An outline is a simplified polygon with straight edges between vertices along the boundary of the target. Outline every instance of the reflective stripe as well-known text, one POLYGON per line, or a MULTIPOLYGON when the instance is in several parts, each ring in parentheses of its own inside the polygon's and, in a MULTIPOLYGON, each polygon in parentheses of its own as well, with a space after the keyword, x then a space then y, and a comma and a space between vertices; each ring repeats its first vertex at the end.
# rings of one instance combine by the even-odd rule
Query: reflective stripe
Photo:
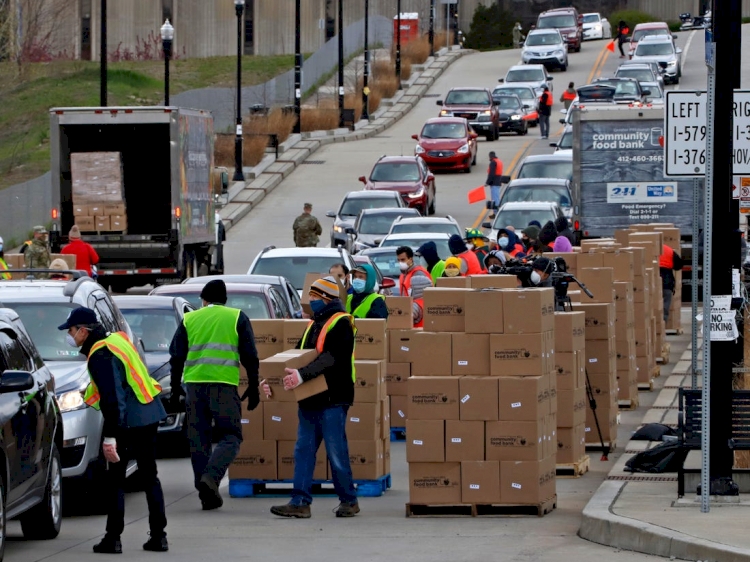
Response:
POLYGON ((203 364, 218 365, 220 366, 239 367, 240 362, 235 360, 226 360, 215 358, 201 358, 194 360, 185 360, 185 367, 191 367, 203 364))
MULTIPOLYGON (((0 257, 0 271, 9 269, 6 263, 2 257, 0 257)), ((0 273, 0 278, 7 280, 9 280, 12 278, 11 274, 7 273, 2 273, 1 275, 0 273)))
POLYGON ((237 332, 237 325, 241 311, 237 309, 215 304, 186 314, 183 322, 187 333, 188 349, 183 377, 184 383, 217 383, 235 385, 239 385, 239 369, 240 365, 239 336, 237 332))
POLYGON ((351 308, 353 297, 353 295, 349 295, 347 299, 346 308, 347 312, 351 314, 356 318, 366 319, 374 302, 378 299, 384 299, 383 296, 376 293, 371 293, 363 299, 354 311, 352 312, 351 308))
POLYGON ((189 351, 194 352, 206 350, 214 350, 235 352, 239 353, 238 347, 231 344, 221 344, 207 343, 209 344, 193 345, 189 346, 189 351))
MULTIPOLYGON (((319 354, 323 353, 325 338, 328 333, 340 319, 347 317, 353 330, 353 336, 356 338, 357 328, 354 324, 354 318, 349 314, 338 312, 340 313, 334 313, 323 326, 316 342, 316 350, 319 354)), ((310 321, 300 341, 300 349, 304 349, 305 344, 310 331, 315 321, 310 321)), ((356 383, 355 358, 354 350, 353 350, 351 363, 352 371, 352 381, 356 383)), ((356 348, 356 339, 354 344, 356 348)))

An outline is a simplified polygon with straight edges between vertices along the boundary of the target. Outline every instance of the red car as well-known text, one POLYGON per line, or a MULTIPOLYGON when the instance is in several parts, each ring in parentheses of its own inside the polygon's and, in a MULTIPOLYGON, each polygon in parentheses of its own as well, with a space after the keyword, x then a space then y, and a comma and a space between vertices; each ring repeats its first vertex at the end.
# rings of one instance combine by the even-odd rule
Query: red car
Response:
POLYGON ((418 156, 383 156, 377 161, 370 174, 369 178, 365 176, 359 177, 359 181, 365 184, 365 190, 387 190, 399 192, 407 206, 418 209, 423 216, 435 214, 436 196, 435 179, 423 159, 418 156))
POLYGON ((425 124, 420 134, 411 137, 418 142, 414 153, 423 159, 431 170, 462 170, 470 174, 472 164, 476 164, 477 146, 477 134, 473 131, 464 118, 448 117, 430 118, 425 124))

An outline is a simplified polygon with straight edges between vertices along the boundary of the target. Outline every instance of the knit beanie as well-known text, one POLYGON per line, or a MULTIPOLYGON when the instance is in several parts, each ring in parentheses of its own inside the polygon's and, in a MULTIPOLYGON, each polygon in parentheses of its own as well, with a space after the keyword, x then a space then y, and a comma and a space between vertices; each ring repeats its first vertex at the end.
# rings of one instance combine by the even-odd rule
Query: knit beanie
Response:
POLYGON ((329 299, 336 299, 340 297, 339 286, 336 280, 333 276, 327 276, 317 280, 310 286, 310 292, 329 299))
POLYGON ((548 221, 543 227, 540 232, 539 237, 539 241, 543 244, 552 244, 558 235, 557 229, 552 221, 548 221))
POLYGON ((210 281, 205 285, 201 292, 200 297, 203 300, 211 304, 226 304, 227 300, 227 291, 226 286, 223 280, 218 279, 210 281))
POLYGON ((75 225, 70 229, 69 234, 69 239, 73 240, 74 239, 80 239, 81 235, 79 227, 75 225))

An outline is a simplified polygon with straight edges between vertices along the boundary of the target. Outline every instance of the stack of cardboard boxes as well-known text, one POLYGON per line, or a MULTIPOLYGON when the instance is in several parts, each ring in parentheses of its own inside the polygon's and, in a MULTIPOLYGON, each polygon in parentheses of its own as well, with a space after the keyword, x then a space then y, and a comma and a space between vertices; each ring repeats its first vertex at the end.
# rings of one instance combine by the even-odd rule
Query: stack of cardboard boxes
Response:
POLYGON ((121 154, 116 152, 87 152, 71 154, 72 199, 75 223, 82 232, 123 232, 127 230, 127 223, 125 203, 123 192, 123 175, 121 154))
MULTIPOLYGON (((557 438, 557 378, 555 374, 555 336, 554 291, 550 289, 438 288, 424 290, 425 329, 394 332, 390 344, 390 360, 395 363, 411 363, 411 376, 407 381, 406 436, 410 486, 410 505, 540 505, 556 497, 555 481, 557 438)), ((499 276, 484 276, 487 284, 499 284, 499 276)))
MULTIPOLYGON (((17 270, 26 268, 24 254, 5 254, 3 258, 9 269, 13 269, 17 270)), ((61 259, 65 261, 69 270, 76 270, 76 256, 72 255, 54 254, 50 254, 50 263, 56 259, 61 259)), ((21 280, 25 278, 27 274, 21 273, 11 273, 11 280, 21 280)))

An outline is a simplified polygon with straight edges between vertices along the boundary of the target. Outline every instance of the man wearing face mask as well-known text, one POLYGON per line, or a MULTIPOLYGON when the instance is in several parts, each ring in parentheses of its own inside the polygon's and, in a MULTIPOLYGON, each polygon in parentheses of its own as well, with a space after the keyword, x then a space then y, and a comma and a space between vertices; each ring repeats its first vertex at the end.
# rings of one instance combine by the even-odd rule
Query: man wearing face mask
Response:
POLYGON ((342 263, 336 263, 329 268, 329 275, 336 277, 340 280, 346 290, 347 294, 349 295, 353 294, 352 286, 350 282, 349 275, 350 271, 348 267, 342 263))
POLYGON ((522 235, 521 239, 525 249, 525 253, 529 254, 533 248, 534 244, 538 239, 539 235, 541 229, 534 225, 530 225, 522 230, 522 235))
POLYGON ((525 250, 514 231, 507 229, 498 229, 498 247, 511 258, 520 258, 525 257, 525 250))
POLYGON ((424 289, 433 286, 432 279, 429 272, 423 267, 414 263, 414 254, 412 248, 407 246, 397 247, 396 253, 401 273, 399 280, 399 291, 401 296, 410 296, 413 298, 412 313, 414 327, 423 327, 423 299, 424 289))
POLYGON ((351 270, 353 294, 349 295, 346 302, 346 312, 353 315, 356 318, 379 319, 387 319, 388 315, 388 311, 383 295, 373 292, 376 281, 376 273, 372 266, 368 264, 363 264, 351 270))
POLYGON ((525 287, 548 287, 552 286, 551 283, 550 275, 554 270, 554 264, 550 259, 543 257, 539 257, 532 262, 532 270, 527 279, 521 278, 522 286, 525 287))
MULTIPOLYGON (((284 390, 291 390, 305 382, 323 375, 328 390, 300 401, 298 411, 298 435, 295 448, 294 485, 291 501, 285 505, 272 506, 271 513, 280 517, 295 518, 311 518, 311 490, 317 454, 321 441, 325 441, 334 486, 341 503, 335 511, 336 517, 354 517, 360 510, 353 482, 346 431, 347 412, 353 402, 355 377, 354 364, 355 329, 353 317, 345 312, 339 294, 337 280, 330 276, 317 280, 310 286, 309 295, 313 317, 296 348, 301 349, 317 349, 318 355, 308 366, 298 369, 285 369, 284 390)), ((271 387, 262 383, 264 394, 271 396, 271 387)))
POLYGON ((108 463, 106 499, 108 510, 105 537, 93 547, 95 553, 122 553, 121 537, 124 528, 124 488, 129 460, 137 461, 139 478, 143 484, 149 512, 150 539, 142 546, 146 551, 165 552, 169 549, 165 531, 167 524, 163 491, 157 474, 156 455, 156 441, 159 422, 167 416, 158 394, 162 389, 150 376, 136 349, 124 333, 108 333, 99 323, 95 312, 88 308, 80 307, 71 311, 66 321, 57 329, 67 331, 66 341, 72 347, 80 348, 80 353, 87 357, 89 373, 92 381, 86 389, 84 400, 87 405, 101 411, 104 419, 103 434, 103 454, 108 463))
POLYGON ((6 273, 9 268, 7 264, 4 259, 4 242, 1 236, 0 239, 0 279, 6 280, 10 280, 12 277, 10 273, 6 273))
POLYGON ((470 275, 486 273, 481 265, 477 256, 473 251, 474 247, 473 244, 467 244, 459 235, 455 234, 449 238, 449 248, 453 255, 462 261, 461 270, 461 274, 466 275, 470 275))

